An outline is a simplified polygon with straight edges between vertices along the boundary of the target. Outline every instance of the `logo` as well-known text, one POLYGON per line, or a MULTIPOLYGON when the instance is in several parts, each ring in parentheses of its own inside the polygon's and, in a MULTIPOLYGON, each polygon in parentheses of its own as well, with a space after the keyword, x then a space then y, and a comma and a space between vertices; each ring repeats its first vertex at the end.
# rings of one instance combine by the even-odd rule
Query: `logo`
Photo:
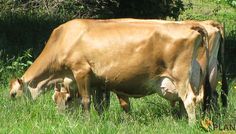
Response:
POLYGON ((215 130, 226 131, 236 131, 236 122, 227 122, 223 123, 225 122, 220 122, 218 123, 214 122, 208 118, 205 119, 201 121, 201 126, 202 126, 204 130, 209 131, 215 130))

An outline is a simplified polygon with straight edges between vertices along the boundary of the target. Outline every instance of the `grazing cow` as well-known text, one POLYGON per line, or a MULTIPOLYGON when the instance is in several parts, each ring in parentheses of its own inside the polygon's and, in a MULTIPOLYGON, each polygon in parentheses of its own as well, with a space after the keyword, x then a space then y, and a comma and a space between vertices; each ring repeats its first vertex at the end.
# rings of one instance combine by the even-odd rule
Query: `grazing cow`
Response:
POLYGON ((52 97, 55 103, 56 103, 57 109, 58 111, 62 111, 65 110, 68 105, 65 104, 69 101, 69 100, 71 96, 69 89, 67 89, 67 87, 62 86, 60 89, 58 88, 56 84, 55 83, 54 91, 55 91, 52 97))
MULTIPOLYGON (((54 92, 52 98, 56 105, 59 112, 60 111, 64 110, 68 107, 70 100, 74 99, 78 99, 79 100, 79 104, 81 104, 81 97, 79 93, 75 91, 77 91, 77 86, 74 79, 69 78, 65 77, 59 90, 58 85, 55 85, 54 92)), ((96 110, 99 114, 102 114, 104 110, 109 108, 110 100, 110 91, 106 91, 102 85, 101 85, 99 90, 96 89, 99 87, 94 87, 94 89, 90 89, 93 100, 94 106, 96 110), (99 96, 99 98, 98 98, 95 96, 99 96)))
MULTIPOLYGON (((225 60, 224 59, 224 54, 221 55, 221 57, 218 57, 220 55, 218 54, 221 50, 221 54, 223 52, 224 48, 223 49, 224 43, 223 45, 224 39, 224 34, 222 25, 215 21, 209 20, 207 21, 180 21, 176 22, 170 21, 168 22, 171 23, 198 23, 205 27, 208 33, 209 41, 209 69, 208 67, 209 73, 209 77, 210 85, 212 90, 211 92, 214 110, 218 110, 217 98, 218 100, 218 94, 216 91, 217 82, 218 74, 218 62, 217 57, 220 58, 219 62, 225 60)), ((103 107, 108 108, 109 106, 109 99, 104 96, 109 95, 110 95, 109 92, 105 93, 98 90, 94 92, 97 92, 96 96, 92 96, 95 98, 94 103, 95 103, 95 107, 100 114, 103 110, 103 107)), ((227 91, 227 83, 225 75, 224 67, 222 63, 223 62, 221 62, 222 78, 222 102, 223 106, 227 106, 227 97, 226 99, 227 91)), ((129 23, 130 22, 147 22, 164 23, 162 22, 166 23, 169 21, 158 20, 149 20, 129 19, 112 19, 112 21, 125 22, 129 23)), ((121 107, 127 112, 130 110, 130 106, 128 97, 124 97, 118 94, 118 98, 120 102, 121 107)), ((63 95, 58 96, 58 98, 61 98, 62 101, 64 97, 64 102, 67 102, 67 99, 65 99, 66 94, 63 95)), ((204 106, 204 111, 206 110, 207 106, 204 106)), ((180 102, 181 105, 183 105, 184 104, 180 102)), ((179 106, 181 107, 179 108, 183 108, 183 106, 179 106)), ((181 109, 181 112, 185 110, 181 109)))
MULTIPOLYGON (((77 86, 74 79, 69 78, 65 77, 62 82, 60 88, 58 88, 58 84, 55 85, 54 92, 52 98, 55 103, 57 107, 58 111, 62 111, 66 109, 71 101, 70 100, 74 99, 78 99, 79 104, 81 104, 81 97, 78 91, 77 93, 77 86)), ((98 87, 102 89, 98 90, 97 91, 96 87, 92 90, 91 88, 91 91, 90 89, 93 100, 94 106, 96 110, 99 114, 102 114, 104 110, 104 108, 108 110, 110 98, 110 91, 108 92, 104 91, 102 86, 98 87), (103 97, 97 98, 95 97, 100 95, 104 95, 103 97), (103 105, 100 104, 102 103, 103 105)))
POLYGON ((196 23, 181 24, 169 23, 156 24, 138 23, 121 23, 112 21, 90 20, 86 20, 76 19, 63 24, 54 30, 49 39, 45 47, 39 56, 24 74, 21 78, 11 82, 10 95, 14 97, 24 90, 29 90, 34 100, 39 95, 43 88, 53 81, 60 81, 66 77, 74 77, 78 87, 82 100, 82 106, 85 111, 89 111, 90 107, 90 94, 89 85, 96 86, 104 85, 123 98, 132 97, 140 97, 156 93, 170 101, 182 101, 189 118, 189 123, 194 123, 196 119, 195 114, 195 110, 197 103, 202 100, 204 91, 203 84, 207 72, 208 60, 208 46, 207 41, 208 39, 206 30, 200 25, 196 23), (199 57, 205 57, 200 60, 199 57))
POLYGON ((66 109, 68 107, 68 103, 71 99, 75 99, 74 98, 79 100, 79 103, 81 103, 80 99, 81 99, 80 95, 79 95, 77 90, 77 86, 74 81, 76 80, 66 77, 65 77, 62 82, 61 85, 57 83, 57 85, 56 83, 54 89, 54 93, 52 97, 52 98, 55 103, 57 107, 58 111, 62 111, 66 109), (58 87, 59 85, 60 87, 60 88, 58 87), (70 89, 73 88, 72 90, 70 89))
MULTIPOLYGON (((181 21, 173 22, 175 21, 155 20, 145 20, 128 18, 124 19, 110 19, 113 21, 129 23, 139 23, 137 22, 144 23, 158 23, 179 23, 183 24, 190 23, 197 23, 205 27, 208 33, 209 39, 209 66, 208 70, 209 74, 209 79, 211 88, 205 87, 209 90, 205 90, 206 94, 210 94, 205 96, 204 100, 208 102, 204 105, 204 112, 207 108, 211 107, 210 104, 211 99, 213 99, 213 106, 216 111, 218 103, 217 102, 218 94, 216 91, 217 82, 218 74, 218 63, 217 57, 219 58, 220 64, 222 75, 222 91, 221 95, 223 107, 227 107, 227 101, 228 87, 226 79, 224 63, 224 29, 222 25, 215 21, 210 20, 206 21, 181 21), (219 53, 221 53, 220 57, 219 57, 219 53), (209 93, 206 92, 209 91, 209 93)), ((129 105, 129 101, 127 97, 123 98, 122 97, 124 96, 118 96, 118 98, 120 102, 122 108, 126 111, 130 110, 129 105)), ((102 96, 97 96, 98 98, 102 96)))

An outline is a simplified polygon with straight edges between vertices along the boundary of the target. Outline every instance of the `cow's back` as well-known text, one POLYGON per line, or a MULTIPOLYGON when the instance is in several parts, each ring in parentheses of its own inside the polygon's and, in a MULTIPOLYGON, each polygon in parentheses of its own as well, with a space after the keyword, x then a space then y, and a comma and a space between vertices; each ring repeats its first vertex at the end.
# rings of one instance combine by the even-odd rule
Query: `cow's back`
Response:
POLYGON ((122 92, 127 92, 135 94, 143 94, 143 95, 151 93, 150 89, 145 88, 145 83, 149 81, 149 79, 158 79, 163 76, 166 76, 175 79, 175 78, 182 79, 187 79, 188 75, 188 71, 185 71, 185 76, 182 71, 189 67, 191 63, 194 45, 201 40, 199 33, 191 29, 190 26, 175 24, 158 24, 132 23, 129 24, 108 22, 106 23, 98 23, 97 25, 91 26, 83 34, 79 41, 77 41, 69 55, 68 59, 71 64, 77 57, 77 62, 82 62, 79 59, 87 62, 91 69, 91 70, 96 77, 103 79, 122 92), (179 76, 184 76, 184 77, 179 78, 179 76))

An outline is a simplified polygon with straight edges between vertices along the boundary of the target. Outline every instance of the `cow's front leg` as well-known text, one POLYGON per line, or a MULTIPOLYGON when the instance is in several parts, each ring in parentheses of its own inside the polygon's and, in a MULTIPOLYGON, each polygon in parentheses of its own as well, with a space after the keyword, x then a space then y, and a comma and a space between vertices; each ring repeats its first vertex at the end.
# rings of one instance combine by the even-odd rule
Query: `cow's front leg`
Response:
POLYGON ((84 112, 89 112, 90 108, 90 104, 91 102, 90 98, 89 83, 89 69, 79 69, 75 71, 73 71, 74 77, 76 81, 78 88, 78 93, 81 98, 82 108, 84 112))
POLYGON ((81 101, 83 110, 86 112, 88 112, 90 109, 90 103, 91 103, 89 90, 88 87, 88 77, 86 76, 87 77, 80 78, 76 80, 77 82, 77 84, 79 88, 79 90, 78 90, 81 97, 81 101))
POLYGON ((128 113, 130 110, 130 105, 129 98, 126 96, 117 94, 117 96, 119 100, 120 105, 125 112, 128 113))

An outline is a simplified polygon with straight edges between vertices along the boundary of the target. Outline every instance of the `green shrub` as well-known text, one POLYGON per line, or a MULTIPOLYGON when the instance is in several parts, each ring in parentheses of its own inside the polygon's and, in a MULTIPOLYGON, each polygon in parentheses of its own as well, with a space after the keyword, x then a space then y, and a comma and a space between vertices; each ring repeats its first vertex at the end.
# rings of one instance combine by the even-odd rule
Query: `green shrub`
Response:
MULTIPOLYGON (((27 50, 22 53, 24 54, 15 57, 9 58, 8 56, 4 59, 1 58, 0 61, 0 82, 4 84, 7 84, 10 78, 14 77, 18 77, 23 74, 23 73, 32 63, 32 50, 30 49, 27 50)), ((1 57, 1 53, 0 51, 0 55, 1 57)))
POLYGON ((22 56, 16 57, 13 58, 8 61, 9 63, 10 61, 10 64, 6 66, 6 69, 17 74, 22 74, 22 70, 23 71, 27 68, 32 64, 32 54, 31 56, 32 50, 30 49, 28 50, 26 50, 23 54, 22 56))
POLYGON ((180 13, 183 9, 183 5, 181 0, 165 0, 160 2, 153 0, 133 0, 129 1, 123 0, 81 0, 77 1, 73 0, 18 0, 6 0, 0 2, 0 10, 1 8, 0 17, 0 50, 3 50, 4 54, 6 54, 11 57, 22 53, 26 50, 32 48, 33 52, 33 57, 37 57, 41 51, 50 35, 53 29, 62 23, 66 21, 70 20, 74 18, 114 18, 125 17, 148 18, 164 18, 168 16, 176 18, 180 13))
POLYGON ((236 0, 214 0, 218 3, 226 3, 233 7, 236 7, 236 0))
POLYGON ((130 1, 124 0, 81 0, 77 1, 73 0, 46 0, 48 1, 42 0, 19 0, 15 1, 7 0, 0 3, 0 9, 2 9, 1 14, 4 13, 25 14, 32 13, 36 13, 40 15, 54 15, 62 17, 69 19, 77 17, 82 18, 112 18, 123 17, 156 18, 164 18, 168 16, 176 18, 183 9, 183 4, 181 0, 166 0, 162 1, 150 0, 128 0, 130 1))

